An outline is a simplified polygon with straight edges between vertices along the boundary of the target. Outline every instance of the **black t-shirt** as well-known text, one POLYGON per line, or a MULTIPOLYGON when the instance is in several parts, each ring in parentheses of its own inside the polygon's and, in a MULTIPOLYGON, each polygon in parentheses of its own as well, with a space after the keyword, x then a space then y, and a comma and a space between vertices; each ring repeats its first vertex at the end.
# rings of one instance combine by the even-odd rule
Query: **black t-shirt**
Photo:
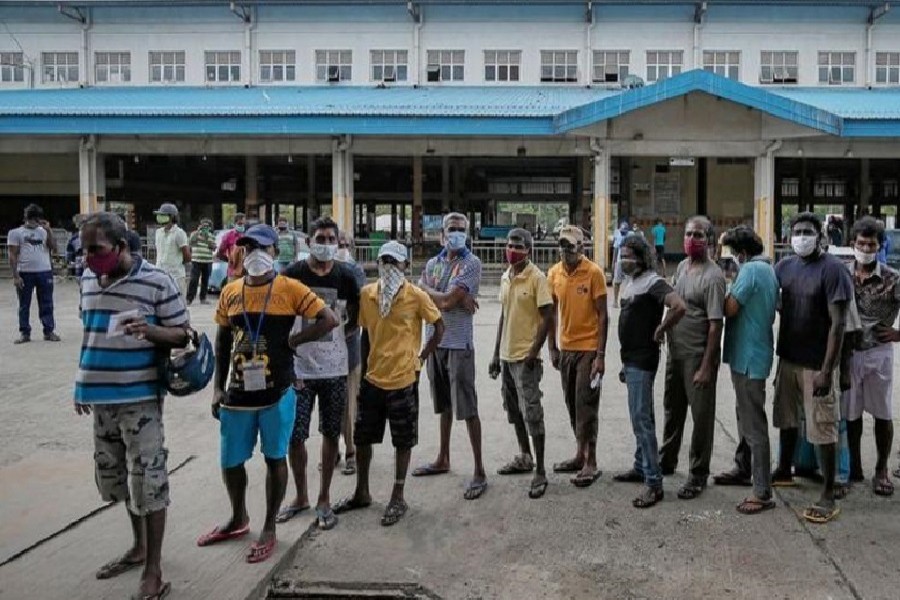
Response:
POLYGON ((854 286, 849 271, 839 259, 825 252, 809 262, 797 256, 791 256, 782 260, 774 267, 781 290, 781 316, 777 348, 778 357, 807 369, 820 370, 824 361, 831 320, 828 311, 829 304, 848 302, 854 295, 854 286))
MULTIPOLYGON (((356 275, 349 265, 337 261, 333 262, 331 270, 326 275, 320 275, 313 271, 306 259, 292 263, 283 271, 283 275, 300 281, 319 295, 338 316, 343 321, 348 320, 355 323, 357 319, 361 288, 356 275), (334 300, 343 301, 340 306, 334 300), (328 291, 336 289, 336 294, 328 291)), ((343 326, 336 332, 343 334, 343 326)))
POLYGON ((665 308, 664 299, 675 290, 664 279, 654 272, 646 271, 634 278, 626 277, 620 293, 620 302, 619 337, 621 345, 621 358, 623 364, 630 365, 642 370, 655 372, 658 368, 660 347, 653 338, 655 332, 662 320, 665 308))

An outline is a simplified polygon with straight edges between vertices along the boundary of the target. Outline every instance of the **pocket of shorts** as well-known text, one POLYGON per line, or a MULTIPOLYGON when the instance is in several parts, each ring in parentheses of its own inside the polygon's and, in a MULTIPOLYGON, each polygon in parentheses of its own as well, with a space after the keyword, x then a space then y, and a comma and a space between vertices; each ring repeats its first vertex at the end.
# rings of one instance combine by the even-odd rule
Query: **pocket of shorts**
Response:
POLYGON ((840 416, 838 408, 838 402, 833 392, 825 396, 813 396, 813 403, 814 413, 813 418, 815 423, 833 423, 840 420, 840 416))

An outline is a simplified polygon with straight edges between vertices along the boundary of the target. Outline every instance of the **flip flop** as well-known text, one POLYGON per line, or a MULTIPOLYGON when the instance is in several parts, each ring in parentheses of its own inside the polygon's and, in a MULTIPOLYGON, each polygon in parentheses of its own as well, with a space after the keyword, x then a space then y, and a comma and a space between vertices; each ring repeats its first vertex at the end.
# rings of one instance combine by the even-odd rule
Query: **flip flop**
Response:
POLYGON ((804 518, 811 523, 822 524, 828 523, 837 517, 841 511, 840 507, 836 505, 831 508, 825 507, 815 504, 805 509, 803 515, 804 518))
POLYGON ((381 525, 387 527, 396 524, 408 510, 408 505, 403 501, 390 501, 381 520, 381 525))
POLYGON ((221 531, 219 527, 214 528, 212 531, 199 537, 196 542, 199 547, 204 547, 226 541, 240 538, 248 534, 250 530, 249 523, 241 528, 227 532, 221 531))
POLYGON ((256 542, 252 543, 246 555, 246 562, 253 564, 262 562, 271 557, 274 552, 276 545, 276 539, 273 538, 262 544, 256 542))
POLYGON ((549 483, 546 479, 544 481, 537 483, 532 483, 529 490, 528 494, 529 498, 534 499, 538 499, 542 497, 545 493, 549 483))
POLYGON ((737 505, 736 509, 740 514, 749 515, 758 514, 762 512, 776 508, 776 503, 773 499, 765 500, 745 498, 741 503, 737 505))
POLYGON ((790 473, 786 473, 776 470, 771 473, 771 483, 772 487, 796 487, 797 485, 793 477, 790 473))
POLYGON ((413 470, 412 476, 416 477, 431 476, 449 473, 450 469, 446 468, 442 469, 437 467, 432 463, 428 464, 422 465, 413 470))
POLYGON ((750 477, 746 477, 734 471, 728 471, 714 476, 713 480, 716 485, 723 486, 735 486, 748 487, 752 486, 752 481, 750 477))
POLYGON ((553 464, 553 471, 556 473, 576 473, 580 471, 583 465, 579 464, 575 459, 571 459, 558 463, 553 464))
POLYGON ((364 502, 358 502, 353 495, 340 500, 332 506, 332 509, 335 514, 341 514, 354 510, 366 508, 371 505, 371 501, 363 503, 364 502))
POLYGON ((347 457, 345 461, 345 465, 341 472, 344 475, 355 475, 357 470, 356 465, 356 461, 354 457, 347 457))
POLYGON ((316 507, 317 525, 320 530, 329 530, 335 527, 338 523, 338 519, 331 507, 325 510, 316 507))
POLYGON ((591 474, 587 476, 582 475, 578 475, 570 479, 570 482, 577 487, 581 488, 585 488, 589 487, 602 475, 602 471, 598 469, 591 474))
POLYGON ((894 484, 886 477, 879 479, 876 477, 872 477, 872 489, 874 494, 881 496, 892 496, 894 493, 894 484))
POLYGON ((476 481, 472 480, 467 485, 464 494, 464 498, 467 500, 472 500, 480 498, 486 490, 488 486, 487 480, 476 481))
POLYGON ((137 595, 132 595, 131 598, 133 600, 162 600, 168 596, 171 590, 171 586, 170 582, 164 582, 157 593, 153 594, 137 595))
POLYGON ((516 457, 509 462, 498 469, 497 472, 500 475, 509 475, 530 473, 534 470, 534 466, 532 462, 525 459, 520 455, 516 457))
POLYGON ((677 493, 678 498, 684 500, 691 500, 700 496, 704 490, 706 486, 696 485, 689 482, 682 486, 677 493))
POLYGON ((302 512, 310 509, 309 505, 301 507, 289 506, 280 510, 276 517, 276 523, 284 523, 289 521, 302 512))
POLYGON ((632 468, 631 470, 614 475, 613 479, 618 482, 631 483, 643 483, 644 479, 643 475, 636 470, 632 468))
POLYGON ((632 501, 633 507, 642 509, 651 507, 660 501, 664 499, 664 492, 662 488, 655 489, 653 488, 645 488, 641 494, 632 501))
POLYGON ((111 561, 100 567, 95 574, 96 578, 100 580, 110 579, 144 564, 145 560, 135 561, 130 561, 126 560, 122 557, 111 561))
POLYGON ((835 500, 841 500, 845 498, 849 493, 851 489, 851 485, 848 483, 835 483, 833 495, 835 500))

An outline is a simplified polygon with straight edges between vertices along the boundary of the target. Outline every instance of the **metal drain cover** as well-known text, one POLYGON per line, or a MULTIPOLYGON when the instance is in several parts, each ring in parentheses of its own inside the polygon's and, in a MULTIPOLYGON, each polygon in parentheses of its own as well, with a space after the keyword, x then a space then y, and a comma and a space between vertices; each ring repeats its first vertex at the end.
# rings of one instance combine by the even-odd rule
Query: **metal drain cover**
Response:
POLYGON ((319 599, 323 600, 344 599, 379 600, 440 600, 440 597, 418 584, 406 583, 362 582, 322 582, 296 581, 281 579, 277 579, 270 585, 266 598, 273 600, 301 599, 306 600, 319 599))

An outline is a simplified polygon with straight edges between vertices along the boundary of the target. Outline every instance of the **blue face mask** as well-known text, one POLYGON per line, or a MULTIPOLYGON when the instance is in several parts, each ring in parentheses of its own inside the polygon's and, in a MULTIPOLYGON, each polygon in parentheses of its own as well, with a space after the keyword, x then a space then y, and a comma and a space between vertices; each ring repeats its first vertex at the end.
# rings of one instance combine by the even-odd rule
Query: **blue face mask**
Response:
POLYGON ((453 231, 446 234, 447 240, 447 245, 449 250, 456 251, 464 249, 467 238, 466 232, 453 231))

